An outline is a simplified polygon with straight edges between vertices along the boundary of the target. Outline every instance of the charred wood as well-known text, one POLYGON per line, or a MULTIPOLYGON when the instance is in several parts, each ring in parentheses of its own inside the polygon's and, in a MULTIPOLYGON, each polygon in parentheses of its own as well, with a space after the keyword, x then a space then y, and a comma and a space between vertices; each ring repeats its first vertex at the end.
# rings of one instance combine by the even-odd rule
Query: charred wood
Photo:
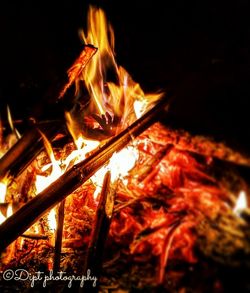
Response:
POLYGON ((64 85, 62 89, 57 87, 47 95, 46 100, 49 100, 51 104, 42 101, 33 112, 31 121, 36 122, 31 124, 31 129, 25 132, 22 137, 0 160, 0 179, 4 177, 8 173, 9 176, 17 177, 34 159, 43 149, 43 144, 42 139, 37 129, 41 130, 49 140, 52 140, 56 135, 59 132, 64 128, 62 121, 49 126, 47 125, 42 126, 43 123, 37 123, 44 112, 47 112, 50 108, 54 109, 55 108, 63 115, 64 111, 63 110, 69 98, 67 95, 73 95, 72 90, 72 86, 74 82, 79 76, 90 59, 95 53, 97 49, 90 45, 86 45, 78 58, 71 67, 66 78, 64 77, 62 82, 64 85))
POLYGON ((115 137, 111 139, 103 146, 83 161, 74 166, 65 173, 42 192, 32 199, 4 222, 0 227, 0 237, 2 240, 0 246, 0 250, 4 249, 21 234, 23 233, 45 213, 65 198, 85 182, 112 157, 113 154, 123 148, 137 136, 147 129, 151 125, 158 120, 161 113, 166 110, 169 102, 168 98, 166 97, 156 105, 139 119, 130 126, 115 137))
POLYGON ((64 214, 65 200, 63 200, 59 205, 57 213, 57 225, 55 241, 54 261, 53 269, 55 273, 60 271, 60 262, 61 258, 62 242, 63 230, 64 218, 64 214))
MULTIPOLYGON (((111 173, 108 171, 105 176, 102 189, 99 203, 97 209, 95 217, 94 226, 92 230, 91 239, 89 245, 85 262, 84 271, 84 275, 88 275, 88 271, 99 280, 101 274, 102 266, 103 255, 105 246, 106 239, 107 239, 111 222, 114 204, 114 190, 112 189, 111 178, 111 173)), ((87 283, 83 290, 85 292, 98 292, 98 285, 99 281, 97 281, 97 285, 95 286, 92 284, 87 283)))

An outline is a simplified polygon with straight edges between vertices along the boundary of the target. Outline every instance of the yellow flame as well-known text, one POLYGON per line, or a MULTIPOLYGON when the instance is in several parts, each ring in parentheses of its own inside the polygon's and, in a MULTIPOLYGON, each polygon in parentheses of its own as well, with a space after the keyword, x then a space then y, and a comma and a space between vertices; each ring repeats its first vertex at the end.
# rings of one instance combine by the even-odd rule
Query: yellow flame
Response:
POLYGON ((2 224, 6 219, 6 218, 2 213, 0 210, 0 224, 2 224))
MULTIPOLYGON (((90 105, 85 114, 91 113, 104 115, 107 111, 113 117, 118 117, 120 121, 120 127, 125 128, 144 113, 156 100, 160 98, 161 94, 155 94, 145 95, 139 84, 135 82, 124 68, 116 64, 114 49, 114 33, 113 29, 106 19, 106 15, 101 9, 91 6, 89 10, 87 32, 82 31, 82 38, 85 43, 94 45, 98 50, 94 57, 89 61, 82 73, 82 78, 88 91, 90 99, 90 105), (108 74, 114 75, 108 79, 108 74)), ((98 146, 100 141, 88 140, 83 136, 82 127, 72 112, 67 112, 65 115, 69 131, 73 137, 76 149, 71 152, 67 158, 61 159, 60 164, 55 158, 51 146, 44 136, 45 147, 50 157, 51 162, 42 169, 51 168, 52 170, 49 176, 37 176, 36 184, 37 192, 41 191, 55 180, 66 171, 68 167, 81 161, 87 156, 87 154, 98 146)), ((112 178, 113 182, 118 176, 125 180, 128 173, 133 167, 138 157, 138 151, 131 146, 113 155, 108 164, 97 172, 91 179, 96 186, 95 197, 100 192, 102 181, 107 170, 111 170, 112 178)))
MULTIPOLYGON (((52 147, 48 140, 43 133, 41 133, 44 143, 45 148, 50 158, 51 163, 46 165, 41 169, 45 170, 51 167, 52 168, 51 172, 48 176, 44 176, 38 175, 36 177, 35 185, 37 193, 39 193, 45 189, 47 187, 53 182, 60 177, 63 173, 62 169, 60 167, 60 162, 56 160, 52 147)), ((51 210, 48 215, 47 220, 48 218, 48 223, 50 230, 55 231, 56 229, 56 214, 55 209, 51 209, 51 210)))
POLYGON ((3 215, 1 211, 0 212, 0 224, 1 224, 9 217, 13 214, 13 209, 11 204, 8 204, 6 215, 6 217, 3 215))
POLYGON ((79 127, 69 112, 66 112, 65 115, 66 120, 68 129, 73 139, 76 146, 77 150, 73 151, 70 155, 64 162, 65 165, 68 166, 69 162, 73 160, 74 158, 75 162, 75 163, 79 162, 85 158, 87 154, 96 148, 97 148, 100 143, 99 141, 86 139, 83 136, 79 127))
POLYGON ((100 114, 107 112, 121 118, 122 126, 125 127, 136 119, 135 114, 138 115, 138 110, 136 114, 133 105, 135 101, 140 102, 145 100, 144 107, 139 111, 141 115, 146 110, 146 106, 148 106, 160 98, 161 94, 157 94, 145 95, 139 84, 135 82, 124 68, 120 66, 118 66, 115 60, 114 43, 114 32, 112 27, 107 21, 105 13, 101 9, 91 6, 89 8, 87 32, 82 31, 81 35, 83 40, 86 44, 90 43, 99 49, 93 59, 91 59, 83 73, 83 77, 90 96, 100 114), (107 72, 113 73, 113 81, 108 79, 107 72))
POLYGON ((94 196, 95 200, 100 193, 102 188, 102 183, 104 179, 105 174, 109 169, 111 172, 111 180, 113 183, 116 179, 121 178, 125 184, 126 182, 126 177, 131 169, 135 166, 135 164, 139 157, 139 153, 137 149, 131 146, 127 146, 126 148, 123 148, 120 152, 114 153, 109 162, 106 166, 104 166, 95 173, 91 178, 92 182, 95 184, 96 188, 93 196, 94 196))
POLYGON ((234 211, 234 213, 239 215, 242 211, 243 210, 247 208, 247 196, 245 191, 243 190, 241 191, 240 192, 238 198, 236 202, 236 204, 233 211, 234 211))
POLYGON ((134 103, 134 109, 136 116, 137 119, 141 117, 145 111, 146 111, 147 107, 148 104, 146 100, 141 100, 143 101, 136 100, 134 103))
POLYGON ((5 199, 7 191, 7 187, 8 183, 7 179, 3 179, 0 183, 0 203, 4 203, 5 201, 5 199))
POLYGON ((14 127, 13 121, 11 113, 9 106, 7 106, 7 116, 10 127, 13 133, 16 133, 14 134, 18 137, 16 138, 21 138, 21 136, 17 129, 14 127))
POLYGON ((124 181, 129 172, 135 165, 135 164, 139 157, 139 154, 138 149, 132 146, 127 146, 129 147, 124 148, 119 152, 115 153, 110 160, 108 167, 111 171, 112 172, 111 176, 111 180, 114 181, 117 177, 122 177, 124 181))
POLYGON ((51 145, 48 140, 44 135, 42 132, 41 134, 44 142, 45 148, 50 158, 51 162, 51 164, 49 164, 43 167, 43 170, 45 170, 51 166, 52 166, 52 170, 50 174, 51 175, 45 176, 37 175, 35 184, 36 190, 39 194, 42 191, 62 175, 62 171, 60 167, 60 162, 56 160, 52 149, 51 145))
POLYGON ((55 231, 57 227, 56 213, 55 209, 51 209, 48 215, 48 222, 50 230, 55 231))
POLYGON ((105 112, 104 101, 103 97, 105 96, 104 86, 105 72, 105 67, 110 67, 116 68, 116 64, 114 58, 113 45, 115 44, 110 44, 110 40, 114 40, 114 35, 112 27, 108 23, 105 15, 102 10, 97 8, 91 7, 89 11, 88 18, 88 22, 87 35, 82 30, 82 38, 86 44, 92 44, 98 48, 97 56, 91 60, 83 73, 83 77, 85 81, 88 90, 91 96, 97 107, 100 114, 104 114, 105 112))

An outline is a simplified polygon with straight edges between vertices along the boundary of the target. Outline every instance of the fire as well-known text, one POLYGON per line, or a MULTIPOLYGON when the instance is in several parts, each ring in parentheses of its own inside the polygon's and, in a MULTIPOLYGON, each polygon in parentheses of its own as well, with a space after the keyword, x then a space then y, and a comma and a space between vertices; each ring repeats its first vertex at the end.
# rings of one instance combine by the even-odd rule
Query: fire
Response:
POLYGON ((55 209, 51 209, 51 210, 48 215, 48 219, 50 230, 55 231, 57 227, 56 214, 56 213, 55 209))
POLYGON ((7 183, 8 185, 7 179, 3 179, 0 183, 0 203, 4 203, 5 202, 5 198, 7 191, 7 183))
POLYGON ((95 199, 96 199, 100 192, 102 187, 100 184, 102 183, 105 175, 108 170, 111 171, 111 181, 113 182, 118 178, 122 179, 125 184, 126 182, 126 175, 127 177, 129 171, 134 167, 137 160, 139 156, 139 153, 137 149, 131 146, 129 146, 119 151, 121 152, 114 153, 109 162, 107 165, 103 167, 94 174, 91 178, 92 182, 96 185, 96 189, 93 195, 95 199))
MULTIPOLYGON (((7 115, 9 124, 12 131, 11 135, 6 139, 6 141, 3 140, 3 126, 0 118, 0 158, 4 155, 8 148, 14 144, 15 140, 14 138, 13 140, 13 134, 19 138, 20 138, 20 134, 19 133, 14 126, 11 114, 9 107, 7 107, 7 115)), ((5 176, 0 182, 0 204, 2 203, 6 203, 6 197, 9 180, 8 181, 8 176, 5 176)), ((3 215, 1 211, 0 212, 0 224, 4 222, 7 218, 13 214, 12 204, 8 204, 7 209, 6 216, 3 215)))
POLYGON ((111 180, 114 181, 117 177, 122 177, 124 182, 125 182, 124 176, 125 177, 126 177, 131 169, 135 166, 136 161, 138 160, 139 154, 138 150, 134 147, 132 146, 128 146, 120 151, 120 152, 114 154, 110 160, 108 167, 111 171, 111 180))
POLYGON ((22 137, 21 136, 17 129, 14 127, 14 125, 11 113, 9 106, 7 106, 7 115, 9 124, 12 131, 16 136, 18 139, 22 137))
POLYGON ((13 209, 11 204, 8 204, 6 215, 6 217, 3 215, 1 211, 0 212, 0 224, 1 224, 9 217, 13 214, 13 209))
MULTIPOLYGON (((115 131, 109 133, 104 137, 107 139, 119 131, 125 128, 141 116, 147 110, 152 106, 154 102, 160 98, 162 94, 145 94, 138 83, 134 82, 129 74, 122 66, 118 66, 115 60, 114 45, 114 32, 112 27, 107 21, 105 14, 101 9, 90 7, 88 18, 88 29, 87 34, 82 30, 82 39, 87 44, 91 44, 98 48, 97 54, 88 63, 79 82, 83 82, 88 92, 90 103, 83 103, 88 105, 81 114, 85 118, 79 123, 79 117, 76 117, 72 111, 65 113, 66 120, 68 129, 74 141, 75 149, 71 153, 64 156, 54 152, 50 143, 43 133, 41 133, 44 143, 45 149, 48 155, 50 162, 42 166, 36 175, 35 186, 36 194, 41 192, 57 179, 73 165, 78 163, 86 158, 88 154, 99 146, 103 138, 93 135, 94 139, 87 139, 82 122, 89 121, 91 130, 106 128, 115 128, 115 131), (100 125, 103 120, 104 126, 100 125)), ((95 200, 100 193, 102 186, 103 179, 107 171, 111 171, 111 179, 113 183, 119 178, 126 184, 126 178, 135 165, 139 158, 139 152, 136 146, 130 145, 113 155, 108 164, 104 166, 90 178, 91 181, 96 188, 93 196, 95 200)), ((47 221, 50 231, 53 232, 57 229, 56 208, 52 208, 47 215, 47 221)), ((7 182, 3 181, 0 184, 0 202, 5 202, 5 197, 7 190, 7 182)), ((8 118, 12 131, 16 138, 21 137, 14 126, 9 109, 8 110, 8 118)), ((13 212, 8 208, 6 216, 0 213, 0 223, 4 221, 13 212)), ((39 233, 39 226, 37 222, 30 228, 32 232, 39 233)))
POLYGON ((241 190, 239 194, 238 199, 237 198, 236 204, 233 210, 235 214, 240 215, 240 214, 242 211, 242 210, 246 209, 248 205, 247 202, 247 196, 245 191, 243 190, 241 190))
MULTIPOLYGON (((128 73, 122 66, 118 66, 115 60, 114 43, 114 32, 112 27, 108 22, 104 12, 100 9, 94 7, 90 7, 88 18, 88 23, 87 32, 82 31, 81 35, 83 40, 87 44, 91 44, 98 48, 96 55, 90 60, 82 74, 82 78, 90 98, 90 107, 84 111, 85 118, 90 114, 95 114, 105 120, 107 113, 111 118, 111 120, 104 121, 111 124, 113 119, 118 118, 119 124, 117 128, 122 129, 126 127, 141 116, 156 100, 160 98, 161 94, 157 94, 145 95, 139 84, 134 81, 128 73), (113 74, 111 80, 108 80, 108 72, 113 74)), ((82 131, 82 125, 72 111, 65 113, 66 122, 70 133, 73 138, 76 148, 65 158, 61 158, 60 162, 56 160, 50 144, 44 136, 45 147, 50 158, 51 163, 43 167, 43 171, 51 169, 50 174, 45 176, 37 175, 36 182, 36 189, 38 193, 42 191, 65 172, 68 167, 85 159, 88 153, 97 148, 100 143, 98 137, 94 140, 87 139, 82 131)), ((138 151, 132 146, 130 146, 113 155, 109 163, 93 175, 91 179, 96 187, 95 199, 100 192, 104 176, 107 170, 111 170, 112 182, 119 177, 126 182, 126 177, 128 173, 134 166, 138 158, 138 151)), ((92 125, 97 124, 97 128, 103 126, 90 117, 92 125)))
MULTIPOLYGON (((115 200, 109 208, 115 211, 110 230, 110 240, 114 241, 111 247, 121 249, 129 260, 150 261, 149 255, 153 256, 155 265, 155 257, 159 258, 159 281, 164 279, 168 260, 181 258, 191 264, 197 261, 194 251, 196 237, 194 231, 200 222, 207 223, 206 219, 215 219, 219 212, 224 206, 222 192, 216 184, 214 178, 210 178, 203 170, 202 166, 192 155, 169 144, 168 137, 163 133, 158 136, 158 128, 155 132, 150 128, 148 133, 113 155, 107 164, 94 174, 87 183, 77 190, 69 198, 69 202, 65 204, 65 217, 58 227, 63 227, 62 248, 70 248, 70 245, 84 248, 89 239, 90 228, 105 174, 110 170, 112 185, 117 187, 115 200), (113 183, 121 181, 125 185, 113 183)), ((141 88, 130 76, 124 68, 116 64, 114 50, 114 33, 112 28, 107 22, 105 15, 102 10, 91 7, 88 20, 89 28, 87 35, 82 32, 83 41, 90 43, 99 48, 98 54, 88 64, 83 74, 83 79, 89 92, 90 104, 82 116, 82 122, 91 124, 90 130, 105 130, 117 117, 117 132, 126 127, 141 116, 159 98, 161 94, 145 95, 141 88), (107 72, 113 72, 116 81, 107 81, 107 72)), ((100 145, 102 138, 93 135, 95 140, 88 139, 84 128, 72 111, 65 113, 68 129, 74 141, 74 145, 69 143, 65 148, 55 151, 46 137, 41 133, 47 154, 50 161, 42 166, 36 176, 35 184, 36 194, 41 192, 70 168, 83 160, 100 145)), ((52 208, 42 220, 34 224, 29 230, 34 239, 38 238, 42 242, 32 241, 22 238, 29 235, 22 235, 20 242, 11 247, 18 252, 22 250, 27 251, 28 244, 35 245, 30 251, 40 254, 39 246, 47 248, 43 241, 49 241, 51 246, 55 245, 55 232, 58 228, 57 217, 57 208, 52 208)), ((233 212, 238 215, 247 207, 246 191, 241 190, 233 212)), ((6 203, 7 183, 5 179, 0 182, 0 203, 6 203)), ((8 204, 7 214, 0 212, 0 224, 6 220, 12 213, 12 205, 8 204)), ((9 111, 9 119, 12 131, 15 132, 9 111)), ((107 139, 116 133, 111 132, 104 137, 107 139)), ((9 259, 17 256, 13 253, 9 259)), ((132 139, 132 132, 127 133, 132 139)), ((34 195, 32 184, 31 188, 34 195)))
POLYGON ((85 139, 81 133, 79 131, 77 125, 69 112, 66 112, 65 115, 68 128, 69 131, 74 141, 76 148, 76 150, 71 153, 64 162, 64 165, 67 167, 71 161, 75 160, 74 161, 75 164, 81 161, 85 158, 88 153, 97 148, 100 143, 99 141, 95 140, 91 140, 85 139))
POLYGON ((51 162, 52 163, 45 166, 43 166, 43 171, 44 171, 50 167, 52 166, 52 170, 49 176, 45 176, 37 175, 36 180, 35 187, 36 185, 36 190, 38 193, 42 191, 62 175, 62 171, 60 167, 59 163, 55 158, 51 145, 45 136, 41 133, 41 134, 43 138, 45 147, 50 158, 51 162))
POLYGON ((115 117, 119 117, 121 120, 121 126, 125 127, 133 121, 140 111, 141 116, 146 109, 145 105, 149 106, 158 99, 160 98, 161 94, 157 94, 145 95, 139 84, 134 81, 128 73, 122 66, 118 66, 115 60, 114 41, 114 31, 112 27, 108 22, 104 13, 102 10, 94 7, 89 7, 87 34, 83 30, 81 34, 83 40, 86 44, 90 43, 97 47, 98 50, 94 58, 92 58, 86 67, 86 69, 83 73, 83 79, 87 88, 92 101, 94 102, 95 107, 92 106, 92 112, 93 108, 97 109, 99 114, 104 114, 108 112, 115 117), (141 111, 134 110, 134 103, 136 103, 136 108, 138 108, 138 104, 142 103, 145 106, 140 106, 140 110, 141 111), (113 73, 113 80, 108 80, 108 74, 113 73))

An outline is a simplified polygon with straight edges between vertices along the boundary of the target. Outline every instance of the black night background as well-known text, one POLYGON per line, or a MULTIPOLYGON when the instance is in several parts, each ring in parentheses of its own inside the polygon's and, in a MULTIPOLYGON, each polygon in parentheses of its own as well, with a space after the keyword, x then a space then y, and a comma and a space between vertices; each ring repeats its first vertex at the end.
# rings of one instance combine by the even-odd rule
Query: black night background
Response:
POLYGON ((70 1, 40 1, 24 0, 20 1, 9 1, 1 4, 0 15, 0 36, 1 40, 0 59, 0 111, 3 116, 9 104, 14 119, 27 118, 38 100, 55 81, 57 77, 69 67, 81 49, 81 42, 77 31, 85 26, 88 4, 97 5, 104 9, 115 31, 117 60, 120 65, 124 66, 145 91, 153 92, 161 89, 173 92, 175 99, 168 118, 175 127, 179 127, 191 132, 211 136, 218 140, 222 140, 239 149, 248 152, 250 145, 249 135, 250 77, 250 41, 249 0, 227 1, 166 1, 158 0, 138 1, 86 1, 82 0, 70 1))

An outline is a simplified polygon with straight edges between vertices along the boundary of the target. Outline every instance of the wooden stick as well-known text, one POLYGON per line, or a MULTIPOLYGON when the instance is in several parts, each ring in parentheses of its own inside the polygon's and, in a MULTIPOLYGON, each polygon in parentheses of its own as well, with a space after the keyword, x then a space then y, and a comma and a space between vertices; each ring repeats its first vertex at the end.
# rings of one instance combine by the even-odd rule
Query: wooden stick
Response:
POLYGON ((38 123, 33 125, 30 130, 26 132, 16 144, 0 159, 0 179, 4 177, 8 173, 10 177, 15 177, 19 175, 35 158, 42 150, 44 146, 43 140, 39 131, 39 130, 46 135, 47 138, 52 139, 62 128, 62 122, 58 123, 49 124, 45 123, 38 123))
POLYGON ((41 240, 47 240, 49 237, 46 235, 34 233, 25 233, 20 236, 21 237, 30 239, 41 240))
POLYGON ((101 274, 103 254, 104 253, 105 243, 108 236, 112 216, 113 212, 114 202, 114 191, 111 185, 111 174, 109 170, 105 175, 104 179, 101 193, 100 198, 95 217, 94 224, 91 235, 91 239, 88 248, 86 259, 85 261, 83 275, 88 275, 88 270, 92 277, 93 276, 97 278, 97 282, 96 286, 93 286, 92 282, 87 282, 84 286, 82 291, 87 292, 98 292, 98 281, 101 274))
MULTIPOLYGON (((44 147, 42 139, 38 129, 43 132, 50 141, 55 137, 58 132, 62 131, 64 124, 61 120, 59 123, 48 124, 38 123, 32 123, 31 128, 23 134, 22 138, 0 159, 0 181, 7 173, 11 176, 15 177, 19 175, 35 158, 43 149, 44 147)), ((51 108, 56 108, 57 112, 60 111, 62 117, 64 113, 63 109, 67 94, 72 87, 74 80, 79 77, 79 76, 89 60, 94 55, 97 50, 96 48, 90 45, 86 45, 78 58, 68 71, 68 75, 64 84, 63 89, 54 89, 53 92, 48 95, 53 97, 53 104, 49 105, 44 103, 38 105, 32 114, 32 120, 34 121, 38 120, 40 116, 46 112, 51 108)))
POLYGON ((139 119, 130 126, 115 137, 110 140, 91 155, 83 161, 77 164, 70 169, 48 187, 22 207, 5 221, 0 227, 0 251, 4 249, 21 234, 23 233, 45 213, 65 198, 85 182, 112 157, 115 152, 119 151, 151 125, 158 119, 160 114, 165 110, 169 101, 166 97, 156 105, 139 119))
POLYGON ((96 52, 97 50, 98 49, 91 45, 86 45, 84 49, 81 53, 80 55, 74 63, 70 68, 67 73, 68 73, 68 81, 60 93, 58 99, 60 99, 65 96, 66 93, 70 86, 79 78, 87 64, 96 52))
POLYGON ((64 218, 64 214, 65 200, 63 200, 59 205, 57 213, 57 225, 55 241, 54 261, 53 269, 54 273, 56 273, 60 271, 60 264, 61 254, 62 242, 63 230, 64 218))

